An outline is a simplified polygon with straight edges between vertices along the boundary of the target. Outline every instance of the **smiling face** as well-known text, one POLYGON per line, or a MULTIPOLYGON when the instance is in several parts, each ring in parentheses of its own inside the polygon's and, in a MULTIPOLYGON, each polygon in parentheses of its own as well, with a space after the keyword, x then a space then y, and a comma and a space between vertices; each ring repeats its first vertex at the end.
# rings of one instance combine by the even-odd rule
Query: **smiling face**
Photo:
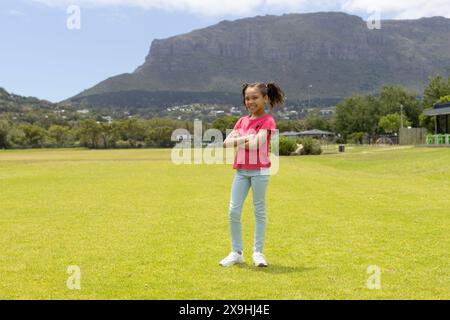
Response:
POLYGON ((259 89, 256 87, 248 87, 245 91, 245 96, 244 98, 245 104, 249 111, 256 117, 263 114, 264 112, 265 105, 266 105, 268 101, 268 97, 267 95, 263 96, 259 89))

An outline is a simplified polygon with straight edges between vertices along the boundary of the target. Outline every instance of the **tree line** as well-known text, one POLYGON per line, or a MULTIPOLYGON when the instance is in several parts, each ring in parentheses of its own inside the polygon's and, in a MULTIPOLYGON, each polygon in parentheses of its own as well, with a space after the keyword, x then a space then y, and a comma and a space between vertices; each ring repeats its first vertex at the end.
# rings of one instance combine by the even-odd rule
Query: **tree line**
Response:
POLYGON ((403 119, 403 127, 423 127, 432 133, 434 126, 434 117, 427 117, 422 114, 424 109, 432 108, 434 103, 446 101, 450 95, 450 76, 447 80, 437 75, 436 77, 431 77, 429 83, 424 91, 423 98, 418 97, 416 93, 407 90, 399 86, 383 86, 378 95, 353 96, 346 99, 337 105, 336 112, 336 116, 334 120, 335 130, 341 134, 344 141, 351 141, 358 142, 363 135, 367 135, 370 140, 374 140, 378 135, 397 133, 401 125, 403 119))
MULTIPOLYGON (((178 141, 172 141, 172 134, 175 129, 186 129, 193 134, 194 130, 194 122, 162 118, 156 118, 144 119, 136 117, 115 120, 110 123, 106 121, 99 121, 95 118, 84 119, 74 123, 60 124, 50 124, 47 128, 38 122, 33 123, 25 122, 12 122, 6 119, 0 119, 0 148, 4 148, 77 147, 84 147, 97 149, 102 148, 140 148, 144 147, 167 148, 173 147, 178 141)), ((304 130, 316 127, 327 127, 327 121, 319 115, 312 113, 306 120, 292 121, 282 120, 277 122, 278 130, 283 131, 304 130)), ((212 128, 220 130, 225 138, 226 130, 233 128, 239 117, 235 116, 223 116, 210 123, 202 123, 202 132, 212 128)))
MULTIPOLYGON (((108 121, 99 115, 93 115, 82 118, 73 109, 64 120, 47 107, 45 112, 36 108, 29 108, 33 111, 21 113, 25 110, 13 110, 17 113, 12 113, 15 99, 8 97, 9 111, 0 113, 0 148, 72 147, 105 148, 134 148, 147 147, 166 148, 173 147, 177 141, 172 141, 172 132, 176 129, 183 128, 193 133, 194 122, 160 117, 147 119, 131 116, 108 121)), ((334 132, 337 136, 335 142, 341 143, 350 142, 361 142, 364 135, 369 137, 370 141, 383 134, 391 134, 398 131, 402 121, 404 127, 424 127, 432 132, 434 124, 434 117, 426 117, 422 115, 424 109, 431 108, 435 102, 450 101, 450 76, 447 80, 439 76, 432 77, 424 91, 423 98, 399 86, 383 86, 378 95, 350 96, 337 105, 335 114, 331 117, 322 116, 318 111, 309 112, 305 119, 289 120, 277 119, 277 128, 280 132, 316 129, 334 132)), ((210 123, 203 123, 203 132, 210 128, 219 129, 225 137, 226 129, 232 129, 238 119, 236 116, 223 116, 210 123)))
POLYGON ((74 124, 62 125, 56 124, 50 125, 47 129, 35 123, 11 123, 4 119, 0 119, 0 148, 70 147, 107 148, 171 147, 176 143, 171 140, 172 131, 178 128, 185 128, 192 131, 194 125, 188 122, 162 118, 143 119, 132 117, 133 118, 115 120, 110 123, 97 121, 95 118, 84 119, 74 124))

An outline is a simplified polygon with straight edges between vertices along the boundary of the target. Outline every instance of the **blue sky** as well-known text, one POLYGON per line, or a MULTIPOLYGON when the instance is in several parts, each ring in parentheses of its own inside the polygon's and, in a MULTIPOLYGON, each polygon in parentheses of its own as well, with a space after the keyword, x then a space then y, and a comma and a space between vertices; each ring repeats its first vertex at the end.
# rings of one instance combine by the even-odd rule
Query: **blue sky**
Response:
POLYGON ((303 0, 230 0, 226 1, 206 0, 67 0, 1 0, 0 5, 0 86, 13 93, 45 99, 55 102, 63 100, 84 90, 111 76, 126 72, 130 72, 143 63, 153 39, 160 39, 188 32, 215 24, 225 19, 230 20, 259 15, 324 11, 342 11, 358 15, 366 19, 374 9, 381 11, 382 19, 400 19, 439 15, 450 17, 450 3, 446 0, 411 1, 397 0, 393 6, 393 1, 350 0, 342 1, 322 0, 311 2, 303 0), (69 30, 65 24, 70 15, 66 11, 70 4, 80 5, 81 13, 81 28, 77 30, 69 30))

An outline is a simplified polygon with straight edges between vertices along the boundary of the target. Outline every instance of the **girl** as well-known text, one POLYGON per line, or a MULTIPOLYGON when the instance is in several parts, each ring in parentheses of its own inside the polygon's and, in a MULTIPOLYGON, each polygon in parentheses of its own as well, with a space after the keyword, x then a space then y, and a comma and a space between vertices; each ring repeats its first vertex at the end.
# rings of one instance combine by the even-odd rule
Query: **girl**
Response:
POLYGON ((271 132, 276 126, 273 117, 264 111, 266 106, 270 101, 270 112, 276 105, 284 103, 284 93, 276 83, 265 84, 257 82, 252 84, 245 83, 242 90, 243 100, 249 115, 240 118, 235 125, 233 130, 224 141, 224 147, 232 147, 237 146, 237 151, 233 167, 236 171, 232 185, 231 198, 229 210, 229 217, 232 252, 219 263, 222 267, 244 262, 242 239, 242 230, 240 221, 243 204, 251 186, 253 195, 254 214, 256 222, 255 229, 255 238, 252 258, 256 267, 267 267, 268 265, 263 254, 266 215, 265 202, 265 194, 269 179, 270 162, 268 153, 269 149, 271 132))

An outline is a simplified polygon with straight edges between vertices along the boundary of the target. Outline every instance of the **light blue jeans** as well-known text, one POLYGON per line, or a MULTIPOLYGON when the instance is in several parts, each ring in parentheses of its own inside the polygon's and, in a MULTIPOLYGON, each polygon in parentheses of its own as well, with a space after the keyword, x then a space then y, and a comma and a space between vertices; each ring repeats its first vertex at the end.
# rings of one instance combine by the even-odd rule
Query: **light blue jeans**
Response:
POLYGON ((247 170, 237 169, 233 181, 231 193, 231 198, 229 210, 229 216, 231 239, 232 251, 237 252, 243 250, 242 237, 241 217, 243 205, 251 186, 252 189, 255 220, 255 237, 253 251, 256 252, 263 252, 265 236, 266 214, 266 210, 265 195, 269 180, 269 175, 266 169, 258 170, 247 170))

